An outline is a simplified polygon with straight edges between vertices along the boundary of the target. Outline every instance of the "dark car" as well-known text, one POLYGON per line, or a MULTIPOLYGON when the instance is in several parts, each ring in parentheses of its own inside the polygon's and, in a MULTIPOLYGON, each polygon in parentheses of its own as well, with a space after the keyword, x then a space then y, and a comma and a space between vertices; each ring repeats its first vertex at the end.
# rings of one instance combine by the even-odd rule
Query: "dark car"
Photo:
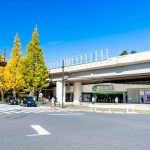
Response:
POLYGON ((18 105, 18 101, 16 97, 11 97, 9 100, 9 104, 12 105, 18 105))
POLYGON ((29 107, 33 107, 31 106, 36 107, 37 107, 37 103, 35 99, 34 101, 34 98, 31 96, 26 96, 28 97, 24 97, 23 100, 23 105, 29 107))

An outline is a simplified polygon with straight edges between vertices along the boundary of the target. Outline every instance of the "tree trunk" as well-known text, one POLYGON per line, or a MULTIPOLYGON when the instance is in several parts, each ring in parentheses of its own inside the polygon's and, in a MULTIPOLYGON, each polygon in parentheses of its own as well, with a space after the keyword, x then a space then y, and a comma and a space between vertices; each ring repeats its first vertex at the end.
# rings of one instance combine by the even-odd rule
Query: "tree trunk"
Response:
POLYGON ((30 94, 28 95, 33 96, 34 96, 34 87, 31 87, 30 90, 30 94))
POLYGON ((5 100, 4 99, 4 92, 5 91, 1 90, 1 101, 5 100))
POLYGON ((13 90, 13 97, 16 97, 16 92, 17 94, 16 90, 13 90))
POLYGON ((39 97, 39 92, 38 90, 36 94, 37 98, 36 100, 38 101, 39 97))

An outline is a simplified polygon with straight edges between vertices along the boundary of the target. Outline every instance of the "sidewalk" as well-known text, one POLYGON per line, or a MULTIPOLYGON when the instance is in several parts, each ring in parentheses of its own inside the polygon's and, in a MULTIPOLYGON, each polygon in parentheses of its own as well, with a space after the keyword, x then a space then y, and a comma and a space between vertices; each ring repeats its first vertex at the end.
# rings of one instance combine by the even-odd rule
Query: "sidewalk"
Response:
MULTIPOLYGON (((57 106, 56 109, 59 110, 74 111, 89 111, 90 113, 91 109, 90 107, 89 109, 89 105, 92 103, 86 103, 82 102, 81 105, 77 104, 72 103, 74 102, 71 103, 67 102, 69 103, 65 103, 63 108, 57 106)), ((140 114, 150 114, 150 104, 124 104, 122 103, 120 104, 120 103, 116 105, 125 105, 131 107, 129 106, 134 106, 135 108, 135 112, 139 113, 140 114)), ((113 106, 116 104, 112 103, 96 103, 93 105, 108 105, 112 106, 113 104, 113 106)), ((50 109, 50 105, 48 104, 43 104, 45 105, 41 105, 38 107, 45 109, 50 109)), ((2 101, 0 104, 4 104, 2 101)))
MULTIPOLYGON (((63 109, 73 111, 91 111, 90 107, 89 109, 89 104, 92 104, 90 103, 82 103, 81 105, 77 104, 69 103, 67 103, 65 104, 63 109)), ((120 103, 122 104, 116 104, 118 105, 125 105, 131 107, 129 106, 134 106, 135 108, 135 112, 145 114, 150 114, 150 104, 124 104, 120 103)), ((116 105, 113 103, 96 103, 93 105, 111 105, 109 106, 116 105)))

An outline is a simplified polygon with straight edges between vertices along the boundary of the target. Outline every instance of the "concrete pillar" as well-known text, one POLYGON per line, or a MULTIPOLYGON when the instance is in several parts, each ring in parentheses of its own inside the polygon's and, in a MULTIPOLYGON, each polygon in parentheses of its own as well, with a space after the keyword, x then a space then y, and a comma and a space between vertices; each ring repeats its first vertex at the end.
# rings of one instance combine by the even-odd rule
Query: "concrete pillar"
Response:
POLYGON ((136 89, 128 89, 128 102, 131 103, 139 103, 139 91, 136 89))
POLYGON ((79 97, 82 96, 82 86, 81 82, 75 82, 74 85, 73 89, 74 95, 74 103, 79 103, 79 97))
MULTIPOLYGON (((61 81, 57 81, 56 84, 56 95, 58 103, 62 104, 62 82, 61 81)), ((65 85, 64 83, 64 89, 63 102, 64 103, 66 98, 65 85)))

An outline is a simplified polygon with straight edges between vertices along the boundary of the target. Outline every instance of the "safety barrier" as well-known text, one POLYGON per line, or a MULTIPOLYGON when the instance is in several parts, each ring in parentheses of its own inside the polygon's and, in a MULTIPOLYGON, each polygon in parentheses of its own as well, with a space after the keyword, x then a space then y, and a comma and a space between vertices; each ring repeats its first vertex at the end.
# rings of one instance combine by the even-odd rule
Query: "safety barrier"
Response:
POLYGON ((62 68, 62 62, 64 61, 64 66, 66 67, 75 65, 84 64, 92 62, 107 60, 108 58, 108 49, 104 49, 102 50, 101 50, 93 52, 80 55, 66 58, 62 59, 64 60, 59 60, 53 61, 52 62, 46 61, 46 64, 47 68, 52 69, 62 68))
POLYGON ((105 110, 104 109, 108 110, 108 112, 112 112, 114 110, 120 110, 118 111, 122 110, 126 110, 126 113, 132 112, 133 114, 135 111, 135 106, 133 105, 118 105, 120 104, 112 105, 103 105, 91 104, 90 103, 89 108, 91 108, 91 111, 93 111, 97 112, 97 109, 103 110, 101 109, 105 110))

